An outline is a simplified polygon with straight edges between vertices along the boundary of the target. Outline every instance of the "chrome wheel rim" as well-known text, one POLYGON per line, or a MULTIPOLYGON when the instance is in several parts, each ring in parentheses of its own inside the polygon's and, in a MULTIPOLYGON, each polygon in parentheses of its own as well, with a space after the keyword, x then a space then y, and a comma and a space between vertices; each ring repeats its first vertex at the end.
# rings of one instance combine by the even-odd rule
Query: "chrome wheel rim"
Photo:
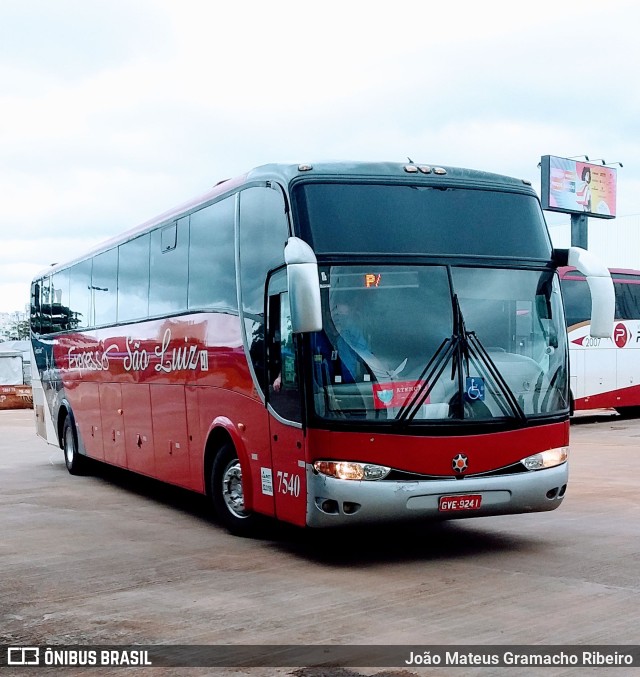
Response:
POLYGON ((248 516, 245 510, 244 498, 242 480, 242 472, 239 460, 236 459, 226 467, 222 480, 222 495, 227 509, 235 516, 239 518, 244 518, 248 516))
POLYGON ((75 446, 73 436, 73 431, 71 428, 67 428, 64 440, 65 444, 64 448, 65 458, 67 465, 71 465, 73 462, 75 454, 75 446))

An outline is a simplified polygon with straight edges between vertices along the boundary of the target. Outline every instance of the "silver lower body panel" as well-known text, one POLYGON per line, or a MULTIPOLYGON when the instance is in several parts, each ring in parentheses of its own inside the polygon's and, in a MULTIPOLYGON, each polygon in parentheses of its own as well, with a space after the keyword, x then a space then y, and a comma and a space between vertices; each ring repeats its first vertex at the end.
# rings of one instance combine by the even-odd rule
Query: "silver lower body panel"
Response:
POLYGON ((568 479, 568 463, 556 467, 519 474, 470 478, 414 481, 361 481, 341 480, 314 473, 312 465, 307 465, 307 526, 314 527, 341 526, 421 519, 453 519, 554 510, 562 503, 568 479), (481 495, 481 505, 477 509, 442 512, 439 508, 441 496, 481 495))

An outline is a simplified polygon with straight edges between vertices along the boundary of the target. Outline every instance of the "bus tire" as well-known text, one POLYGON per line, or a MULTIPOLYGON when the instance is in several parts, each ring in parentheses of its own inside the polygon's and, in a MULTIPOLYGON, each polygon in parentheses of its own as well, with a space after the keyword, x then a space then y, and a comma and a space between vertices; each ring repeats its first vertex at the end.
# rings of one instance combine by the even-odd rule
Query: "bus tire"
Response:
POLYGON ((63 426, 62 439, 65 464, 69 473, 73 475, 81 475, 86 469, 86 458, 79 453, 78 448, 77 435, 75 426, 70 416, 66 416, 63 426))
POLYGON ((253 534, 260 516, 245 509, 244 498, 244 490, 242 480, 242 470, 239 459, 231 442, 226 442, 219 450, 213 462, 210 487, 212 500, 216 514, 227 530, 236 535, 247 536, 253 534))
POLYGON ((625 407, 620 407, 616 408, 617 413, 623 418, 633 418, 640 417, 640 406, 629 406, 625 407))

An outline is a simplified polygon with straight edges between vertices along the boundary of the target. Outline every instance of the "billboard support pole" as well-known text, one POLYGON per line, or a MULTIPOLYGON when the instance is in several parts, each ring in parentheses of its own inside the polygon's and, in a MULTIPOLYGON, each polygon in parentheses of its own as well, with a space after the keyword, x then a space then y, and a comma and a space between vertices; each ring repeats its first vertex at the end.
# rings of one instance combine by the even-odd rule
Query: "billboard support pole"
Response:
POLYGON ((586 214, 571 214, 571 246, 576 246, 584 249, 588 249, 588 219, 586 214))

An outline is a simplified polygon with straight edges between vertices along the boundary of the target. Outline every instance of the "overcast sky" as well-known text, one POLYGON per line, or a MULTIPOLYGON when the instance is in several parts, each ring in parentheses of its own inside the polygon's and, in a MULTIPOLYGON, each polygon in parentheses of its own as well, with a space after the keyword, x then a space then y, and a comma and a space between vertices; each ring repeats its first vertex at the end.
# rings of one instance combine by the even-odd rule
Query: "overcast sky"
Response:
MULTIPOLYGON (((618 215, 640 214, 640 5, 635 1, 602 0, 517 2, 349 1, 210 2, 194 0, 0 0, 0 190, 2 229, 0 253, 0 312, 24 308, 32 276, 52 263, 72 258, 94 245, 204 191, 218 181, 271 161, 368 160, 415 161, 483 169, 529 179, 539 188, 539 159, 543 155, 573 156, 583 154, 625 164, 618 172, 618 215)), ((551 224, 568 222, 569 216, 547 215, 551 224)))

